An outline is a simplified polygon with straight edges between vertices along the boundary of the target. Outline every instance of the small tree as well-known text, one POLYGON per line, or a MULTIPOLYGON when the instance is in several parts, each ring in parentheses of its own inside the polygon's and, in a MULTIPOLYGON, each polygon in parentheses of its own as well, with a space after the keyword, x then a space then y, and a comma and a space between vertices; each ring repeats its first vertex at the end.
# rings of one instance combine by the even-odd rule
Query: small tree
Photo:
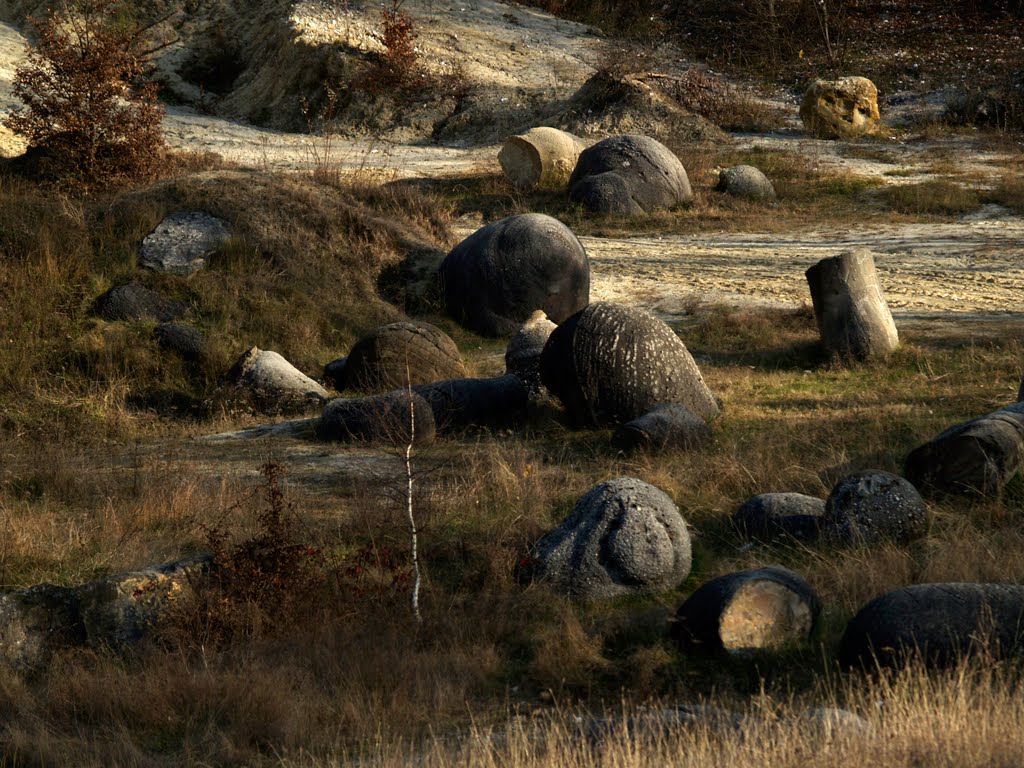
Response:
POLYGON ((72 5, 64 3, 58 12, 51 9, 44 20, 30 19, 38 34, 38 41, 28 54, 27 63, 16 71, 13 92, 26 106, 15 111, 4 122, 10 129, 26 138, 42 175, 85 187, 138 180, 153 174, 165 155, 160 123, 163 110, 157 99, 157 86, 146 78, 148 57, 153 51, 145 49, 145 35, 148 29, 115 20, 114 0, 78 0, 72 5))

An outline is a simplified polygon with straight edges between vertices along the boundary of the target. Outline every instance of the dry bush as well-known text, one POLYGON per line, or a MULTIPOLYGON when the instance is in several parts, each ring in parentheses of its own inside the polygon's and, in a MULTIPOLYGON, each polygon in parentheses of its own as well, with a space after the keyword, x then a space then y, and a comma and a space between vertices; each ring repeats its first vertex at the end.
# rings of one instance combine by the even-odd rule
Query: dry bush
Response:
POLYGON ((705 71, 695 68, 689 70, 681 76, 659 80, 659 85, 683 107, 706 118, 717 125, 728 130, 761 132, 773 130, 781 126, 781 116, 777 111, 748 91, 729 83, 705 71))

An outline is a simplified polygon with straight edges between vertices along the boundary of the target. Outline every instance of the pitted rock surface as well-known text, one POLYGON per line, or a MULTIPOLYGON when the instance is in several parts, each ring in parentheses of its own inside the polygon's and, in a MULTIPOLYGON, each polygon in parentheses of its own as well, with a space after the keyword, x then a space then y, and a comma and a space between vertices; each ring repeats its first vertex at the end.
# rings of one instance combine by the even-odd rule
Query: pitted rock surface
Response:
POLYGON ((616 449, 628 452, 639 450, 657 452, 675 449, 687 450, 697 448, 710 442, 712 438, 712 431, 704 421, 683 405, 676 403, 666 403, 656 407, 639 417, 623 424, 613 433, 612 444, 616 449))
POLYGON ((163 323, 182 317, 186 309, 184 303, 170 299, 134 281, 133 282, 113 287, 96 300, 95 309, 98 315, 108 321, 153 320, 163 323))
POLYGON ((436 434, 434 414, 430 404, 420 395, 405 389, 359 398, 336 398, 325 405, 316 428, 316 434, 320 439, 344 442, 357 442, 407 445, 411 438, 417 445, 432 442, 436 434))
POLYGON ((229 237, 229 232, 225 222, 204 212, 194 211, 190 212, 176 212, 169 215, 142 241, 139 260, 140 266, 167 273, 189 276, 205 267, 208 257, 226 242, 229 237))
POLYGON ((449 336, 432 324, 416 321, 404 321, 383 326, 359 340, 350 351, 344 371, 344 380, 347 387, 373 392, 390 390, 447 379, 465 377, 467 372, 458 348, 449 336))
POLYGON ((926 507, 916 488, 904 478, 880 470, 869 470, 846 477, 835 486, 826 502, 822 531, 826 538, 836 543, 853 544, 871 544, 886 540, 904 543, 920 538, 926 534, 929 522, 926 507))
POLYGON ((809 541, 818 538, 825 510, 825 500, 797 493, 768 493, 755 496, 749 499, 737 509, 732 518, 734 525, 741 534, 753 538, 767 540, 780 536, 790 536, 799 540, 809 541))
POLYGON ((698 417, 708 421, 719 414, 719 406, 708 389, 695 362, 683 343, 665 323, 645 311, 608 302, 597 302, 565 321, 550 336, 541 357, 541 378, 548 390, 564 404, 575 423, 591 425, 617 424, 639 418, 659 405, 673 403, 683 405, 698 417))
POLYGON ((772 184, 762 171, 753 166, 745 165, 739 165, 724 169, 720 172, 719 179, 716 189, 736 197, 754 200, 772 200, 776 199, 776 192, 772 184))
POLYGON ((688 576, 691 565, 690 537, 685 522, 672 500, 660 490, 637 479, 624 477, 599 484, 579 499, 572 512, 560 526, 542 538, 535 546, 536 575, 551 584, 553 588, 577 600, 604 599, 626 594, 657 592, 675 587, 688 576))
POLYGON ((544 347, 551 334, 557 326, 547 316, 542 310, 535 311, 524 325, 512 337, 507 345, 505 354, 506 372, 518 376, 524 383, 531 394, 539 393, 543 387, 540 375, 540 358, 544 347))
POLYGON ((661 143, 649 137, 628 134, 608 138, 583 151, 569 181, 569 199, 582 204, 591 213, 635 216, 672 208, 692 200, 693 195, 686 171, 676 155, 661 143))
POLYGON ((479 229, 456 246, 446 257, 439 268, 438 276, 447 311, 464 326, 487 336, 512 335, 537 310, 543 310, 552 321, 560 322, 589 304, 590 265, 583 246, 570 229, 556 219, 543 214, 530 213, 506 218, 479 229))
POLYGON ((809 86, 804 95, 800 110, 800 117, 807 132, 818 137, 844 139, 872 133, 877 129, 880 117, 877 100, 877 88, 868 78, 851 76, 831 81, 817 80, 809 86))
POLYGON ((266 414, 298 412, 321 406, 329 395, 323 387, 302 373, 278 353, 254 347, 241 356, 226 376, 227 382, 244 392, 254 407, 266 414))

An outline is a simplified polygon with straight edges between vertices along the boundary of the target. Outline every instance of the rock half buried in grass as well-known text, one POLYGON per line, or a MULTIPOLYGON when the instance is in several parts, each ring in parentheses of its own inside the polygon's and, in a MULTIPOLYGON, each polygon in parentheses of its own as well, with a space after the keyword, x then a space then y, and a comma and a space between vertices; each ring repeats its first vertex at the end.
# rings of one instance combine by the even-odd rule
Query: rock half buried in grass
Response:
POLYGON ((523 134, 509 137, 504 143, 498 157, 504 176, 517 188, 527 190, 536 188, 563 189, 572 173, 583 146, 582 140, 572 134, 552 127, 535 127, 523 134))
POLYGON ((182 302, 171 300, 135 281, 114 287, 98 297, 95 303, 95 312, 104 319, 110 321, 153 320, 163 322, 179 318, 185 313, 185 306, 182 302))
POLYGON ((560 526, 543 537, 534 547, 535 575, 551 584, 554 589, 576 600, 604 599, 621 595, 664 591, 675 587, 688 576, 691 565, 691 546, 686 524, 673 501, 657 488, 634 478, 623 477, 598 484, 579 499, 572 512, 560 526))
POLYGON ((538 394, 543 387, 540 375, 540 357, 549 337, 556 327, 555 323, 551 322, 542 310, 535 311, 524 325, 512 337, 507 345, 505 354, 506 372, 518 376, 524 383, 531 394, 538 394))
POLYGON ((823 535, 833 542, 843 544, 873 544, 887 539, 898 543, 906 543, 924 536, 928 528, 928 513, 921 496, 913 485, 904 478, 879 470, 869 470, 848 476, 837 483, 826 502, 822 528, 823 535))
POLYGON ((316 429, 317 436, 322 440, 398 445, 408 445, 411 437, 416 444, 430 443, 435 438, 436 428, 433 411, 429 403, 420 395, 404 389, 381 394, 358 398, 336 398, 325 405, 316 429))
POLYGON ((63 648, 83 644, 85 636, 80 619, 78 594, 74 588, 42 584, 0 595, 0 658, 19 671, 30 671, 44 668, 54 652, 63 648))
POLYGON ((549 215, 531 213, 509 217, 485 226, 465 239, 448 254, 439 268, 438 275, 447 311, 462 324, 479 333, 490 336, 512 335, 539 308, 553 321, 560 322, 589 303, 590 265, 583 246, 569 228, 549 215))
POLYGON ((254 347, 241 356, 226 376, 227 383, 244 392, 254 406, 263 413, 272 414, 299 412, 321 406, 327 398, 327 392, 322 386, 303 374, 278 353, 254 347))
POLYGON ((564 404, 575 423, 587 425, 606 425, 632 421, 662 404, 679 403, 701 418, 709 421, 718 415, 719 407, 705 383, 695 362, 683 343, 665 323, 645 311, 608 302, 597 302, 562 323, 551 335, 541 356, 541 378, 548 390, 564 404))
POLYGON ((382 326, 359 340, 350 351, 344 370, 344 383, 349 387, 367 391, 384 391, 465 376, 466 370, 458 348, 449 336, 429 323, 405 321, 382 326))
POLYGON ((424 398, 432 410, 438 431, 443 433, 474 426, 483 427, 507 425, 515 420, 526 407, 529 397, 525 384, 516 376, 508 374, 500 377, 451 379, 412 387, 413 391, 424 398))
POLYGON ((762 200, 767 201, 776 199, 776 193, 772 184, 762 171, 753 166, 745 165, 740 165, 724 169, 720 173, 716 189, 736 197, 753 200, 762 200))
POLYGON ((704 583, 679 607, 672 635, 686 648, 700 648, 711 651, 726 651, 736 654, 781 649, 807 641, 820 611, 820 601, 811 586, 796 573, 778 566, 729 573, 704 583))
POLYGON ((591 213, 635 216, 675 207, 692 199, 693 195, 685 169, 677 157, 664 145, 650 137, 628 134, 608 138, 583 151, 569 181, 569 199, 582 204, 591 213))
POLYGON ((670 403, 657 406, 641 416, 618 427, 612 438, 612 444, 616 449, 628 452, 639 450, 654 452, 676 449, 687 450, 697 448, 710 442, 712 438, 712 431, 705 422, 684 406, 677 403, 670 403))
POLYGON ((176 212, 169 215, 142 241, 139 260, 140 266, 167 273, 189 276, 206 266, 206 260, 229 239, 229 234, 226 223, 202 211, 188 212, 176 212))
POLYGON ((1018 474, 1024 461, 1024 403, 1017 403, 1005 408, 951 427, 909 454, 905 463, 905 475, 922 490, 933 489, 948 493, 973 494, 984 496, 998 496, 1009 481, 1018 474))
POLYGON ((872 133, 877 129, 880 118, 877 101, 877 88, 868 78, 850 76, 831 81, 817 80, 810 85, 804 95, 800 110, 800 117, 807 132, 818 137, 844 139, 872 133))
POLYGON ((810 289, 811 297, 823 347, 828 355, 846 361, 865 361, 886 358, 898 345, 898 333, 890 311, 884 299, 871 253, 865 249, 857 249, 820 261, 805 272, 810 289))
POLYGON ((733 524, 742 535, 752 538, 767 540, 782 536, 789 536, 802 541, 818 539, 826 504, 825 500, 798 493, 767 493, 752 497, 742 504, 732 516, 733 524))
POLYGON ((865 604, 847 626, 840 645, 840 663, 846 666, 899 666, 919 658, 930 666, 948 666, 969 655, 981 651, 999 658, 1020 654, 1024 646, 1024 586, 1014 585, 963 583, 916 584, 894 590, 865 604))
POLYGON ((188 362, 199 362, 205 356, 207 344, 205 336, 193 326, 183 323, 160 323, 154 330, 154 335, 160 348, 165 351, 172 352, 188 362))

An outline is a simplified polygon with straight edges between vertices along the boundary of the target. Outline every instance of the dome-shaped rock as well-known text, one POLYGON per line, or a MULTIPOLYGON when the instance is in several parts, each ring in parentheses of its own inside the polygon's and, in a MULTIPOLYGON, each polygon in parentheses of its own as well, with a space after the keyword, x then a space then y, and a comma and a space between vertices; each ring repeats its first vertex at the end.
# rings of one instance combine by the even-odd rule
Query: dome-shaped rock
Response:
POLYGON ((724 169, 720 172, 719 179, 716 189, 736 197, 754 200, 772 200, 776 199, 776 192, 772 184, 762 171, 755 167, 747 165, 739 165, 724 169))
POLYGON ((344 370, 344 381, 348 387, 368 391, 386 391, 445 379, 465 377, 466 370, 457 346, 443 331, 428 323, 406 321, 383 326, 360 339, 351 349, 344 370))
POLYGON ((848 476, 837 483, 826 502, 822 526, 823 533, 828 539, 838 543, 871 544, 886 540, 905 543, 921 537, 928 531, 928 515, 923 500, 914 486, 904 478, 879 470, 869 470, 848 476))

